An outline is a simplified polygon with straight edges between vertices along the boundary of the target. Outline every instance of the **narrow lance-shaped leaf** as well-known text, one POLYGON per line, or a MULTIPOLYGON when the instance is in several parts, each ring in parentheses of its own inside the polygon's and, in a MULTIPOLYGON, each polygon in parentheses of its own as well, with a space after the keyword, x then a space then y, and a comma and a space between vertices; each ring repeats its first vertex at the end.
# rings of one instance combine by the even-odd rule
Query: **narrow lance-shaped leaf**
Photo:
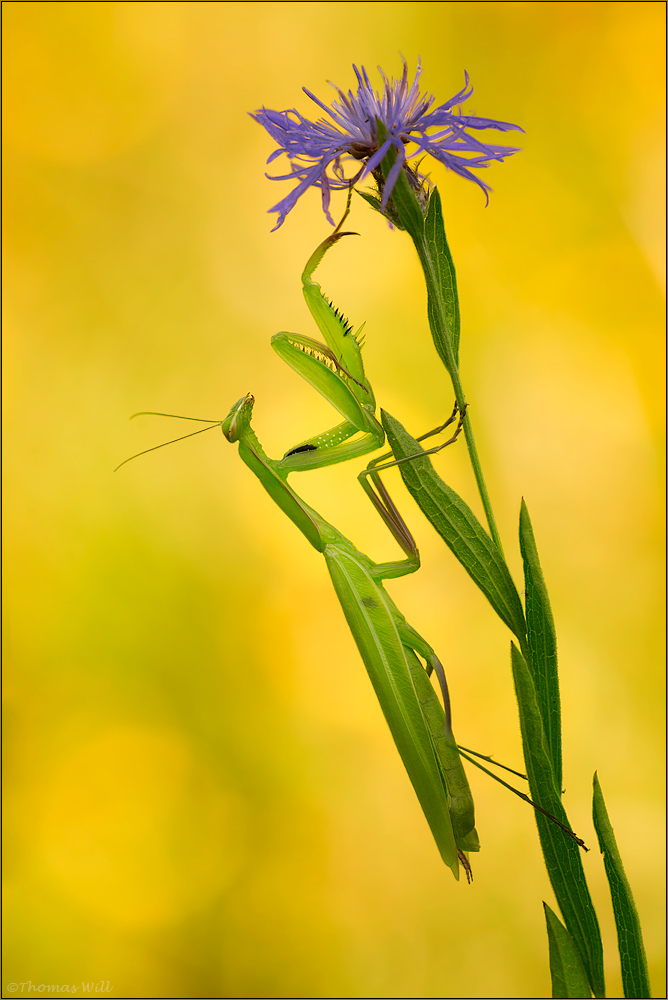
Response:
MULTIPOLYGON (((386 213, 396 224, 407 231, 414 242, 424 273, 428 296, 428 320, 435 347, 447 370, 454 376, 457 370, 460 329, 459 307, 454 266, 445 235, 440 197, 436 188, 431 191, 426 215, 403 169, 398 175, 386 213)), ((386 180, 396 160, 396 149, 390 148, 382 163, 382 171, 386 180)), ((379 121, 379 142, 383 139, 384 128, 379 121)), ((365 199, 371 203, 371 196, 365 199)))
MULTIPOLYGON (((402 461, 399 466, 404 483, 424 513, 464 568, 485 595, 496 612, 517 637, 522 647, 526 645, 524 616, 519 596, 503 557, 466 502, 441 479, 434 469, 430 458, 426 455, 410 461, 402 461)), ((423 449, 398 421, 385 411, 380 412, 387 439, 397 460, 423 454, 423 449)))
POLYGON ((617 933, 624 993, 624 998, 647 998, 651 997, 648 971, 641 927, 632 892, 625 873, 596 772, 593 779, 593 819, 610 889, 617 933))
POLYGON ((577 949, 569 933, 549 906, 543 902, 546 920, 549 950, 549 959, 553 998, 573 998, 581 1000, 591 997, 591 989, 577 949))
POLYGON ((458 357, 460 334, 460 314, 455 269, 445 233, 440 195, 436 187, 430 195, 424 230, 424 245, 421 247, 416 244, 425 272, 427 259, 434 276, 434 288, 428 282, 428 306, 430 327, 436 343, 437 332, 440 328, 439 316, 444 316, 455 366, 458 366, 458 357))
POLYGON ((539 560, 531 523, 526 505, 522 499, 520 518, 520 545, 524 564, 526 603, 526 617, 529 659, 528 664, 533 675, 549 756, 552 764, 556 789, 560 792, 562 785, 561 730, 560 701, 555 627, 548 595, 539 560))
MULTIPOLYGON (((602 944, 598 922, 586 881, 578 846, 566 832, 539 812, 534 812, 547 872, 567 929, 577 948, 595 997, 605 997, 602 944)), ((570 828, 560 795, 556 790, 534 683, 526 663, 519 650, 511 643, 511 660, 519 713, 525 763, 532 799, 558 820, 570 828)))

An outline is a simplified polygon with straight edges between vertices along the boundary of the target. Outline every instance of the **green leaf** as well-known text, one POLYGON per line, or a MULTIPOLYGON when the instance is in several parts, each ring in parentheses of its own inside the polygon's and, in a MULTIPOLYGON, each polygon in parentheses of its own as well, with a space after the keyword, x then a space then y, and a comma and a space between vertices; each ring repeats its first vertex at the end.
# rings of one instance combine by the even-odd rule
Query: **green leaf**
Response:
MULTIPOLYGON (((578 951, 595 997, 605 997, 602 946, 598 922, 586 881, 578 845, 567 833, 545 816, 536 811, 535 816, 547 873, 567 929, 578 951)), ((560 795, 555 786, 552 767, 548 752, 534 681, 523 657, 518 649, 511 642, 511 660, 519 713, 525 764, 532 800, 566 826, 570 826, 560 795)))
POLYGON ((591 998, 591 989, 577 949, 568 932, 548 905, 543 903, 547 927, 549 950, 549 960, 552 984, 552 998, 591 998))
POLYGON ((624 998, 647 998, 651 997, 647 964, 640 923, 633 896, 622 863, 598 778, 595 772, 593 782, 593 819, 610 889, 617 933, 624 993, 624 998))
MULTIPOLYGON (((421 207, 419 198, 402 168, 395 182, 391 197, 383 214, 397 227, 408 231, 416 247, 424 273, 428 296, 428 320, 436 349, 447 370, 454 378, 457 374, 460 331, 459 306, 454 265, 445 234, 440 197, 436 188, 432 189, 426 211, 421 207)), ((397 158, 397 150, 391 147, 381 163, 382 175, 386 180, 397 158)), ((382 122, 377 118, 378 139, 381 144, 387 137, 387 132, 382 122)), ((378 203, 374 196, 359 192, 371 206, 378 209, 378 203)), ((426 190, 420 196, 426 201, 426 190)))
MULTIPOLYGON (((446 484, 435 471, 430 458, 426 456, 410 461, 400 462, 399 467, 404 483, 424 513, 464 568, 485 595, 496 612, 517 637, 522 647, 526 645, 524 616, 519 596, 502 555, 465 501, 446 484)), ((381 411, 382 423, 396 459, 423 454, 423 450, 420 445, 395 418, 385 411, 381 411)))
POLYGON ((549 754, 554 774, 555 788, 560 791, 562 786, 561 729, 560 701, 555 627, 549 599, 541 568, 529 514, 523 499, 520 514, 520 546, 524 564, 526 595, 526 615, 529 657, 528 663, 533 676, 549 754))
POLYGON ((446 237, 444 226, 440 196, 435 187, 431 192, 424 230, 424 239, 420 246, 416 245, 427 280, 429 322, 436 348, 448 368, 448 362, 445 357, 447 353, 440 344, 443 335, 447 336, 455 366, 458 366, 458 357, 460 334, 460 315, 455 268, 446 237))

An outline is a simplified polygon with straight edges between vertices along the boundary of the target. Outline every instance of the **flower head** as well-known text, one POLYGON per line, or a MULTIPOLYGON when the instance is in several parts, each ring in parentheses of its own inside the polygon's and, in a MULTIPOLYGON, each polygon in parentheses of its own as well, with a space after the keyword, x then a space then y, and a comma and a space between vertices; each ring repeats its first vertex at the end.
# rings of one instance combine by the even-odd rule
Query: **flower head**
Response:
POLYGON ((421 154, 431 155, 448 168, 479 185, 488 199, 489 186, 472 172, 519 150, 514 147, 486 144, 467 131, 493 128, 502 131, 524 131, 517 125, 461 113, 461 105, 473 92, 465 73, 465 87, 447 102, 431 110, 435 97, 419 93, 418 84, 422 71, 420 62, 412 85, 408 85, 408 68, 405 59, 401 80, 388 79, 379 68, 384 84, 382 93, 373 90, 365 69, 354 68, 359 87, 355 93, 351 90, 346 94, 335 86, 339 99, 329 108, 304 87, 304 91, 331 119, 307 120, 295 109, 279 111, 262 108, 251 115, 269 132, 278 145, 268 159, 268 164, 284 152, 289 159, 289 172, 269 179, 276 180, 294 180, 298 182, 290 193, 268 211, 278 213, 277 229, 305 191, 312 186, 321 189, 323 210, 332 224, 329 208, 331 191, 346 188, 373 172, 380 179, 379 166, 390 148, 396 149, 396 159, 382 187, 381 209, 386 208, 400 171, 405 168, 413 183, 425 180, 408 167, 408 160, 421 154), (343 160, 355 162, 356 170, 347 178, 343 160), (379 139, 377 121, 381 122, 387 134, 383 142, 379 139))

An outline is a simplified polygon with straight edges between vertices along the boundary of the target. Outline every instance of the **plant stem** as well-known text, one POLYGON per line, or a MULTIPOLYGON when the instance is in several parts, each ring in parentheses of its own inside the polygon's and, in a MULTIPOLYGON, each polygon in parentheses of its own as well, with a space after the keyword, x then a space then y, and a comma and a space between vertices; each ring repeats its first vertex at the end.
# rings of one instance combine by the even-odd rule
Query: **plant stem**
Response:
MULTIPOLYGON (((503 549, 482 470, 468 411, 466 411, 463 423, 463 428, 470 459, 482 504, 484 509, 491 536, 503 556, 503 549)), ((457 371, 452 376, 453 386, 457 402, 461 413, 466 405, 462 384, 457 371)))

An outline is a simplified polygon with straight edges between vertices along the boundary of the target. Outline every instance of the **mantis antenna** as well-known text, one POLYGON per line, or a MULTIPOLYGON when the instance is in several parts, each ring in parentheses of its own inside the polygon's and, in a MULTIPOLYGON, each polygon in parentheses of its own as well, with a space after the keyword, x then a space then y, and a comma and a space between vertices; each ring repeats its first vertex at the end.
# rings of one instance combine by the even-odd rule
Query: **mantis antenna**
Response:
POLYGON ((136 458, 158 449, 204 432, 215 427, 221 426, 222 420, 214 421, 206 420, 202 418, 197 418, 151 411, 139 411, 131 416, 130 419, 143 415, 154 415, 207 423, 209 426, 144 450, 126 459, 117 466, 113 471, 115 472, 130 461, 136 458))

